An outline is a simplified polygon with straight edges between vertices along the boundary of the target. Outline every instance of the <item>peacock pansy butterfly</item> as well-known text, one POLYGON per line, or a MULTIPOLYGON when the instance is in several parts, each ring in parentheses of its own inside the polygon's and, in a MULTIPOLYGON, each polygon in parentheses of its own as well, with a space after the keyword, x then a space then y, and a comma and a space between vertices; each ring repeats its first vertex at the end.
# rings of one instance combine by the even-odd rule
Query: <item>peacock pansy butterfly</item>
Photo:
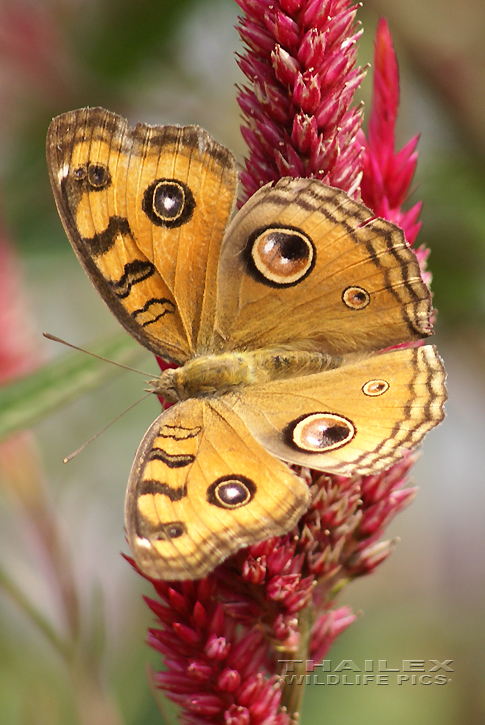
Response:
POLYGON ((308 178, 285 178, 261 188, 231 219, 238 179, 232 154, 198 127, 151 126, 140 124, 131 130, 124 119, 99 107, 69 112, 53 120, 47 136, 48 166, 58 210, 73 248, 101 296, 128 332, 150 351, 180 367, 163 371, 152 390, 174 404, 151 424, 135 456, 127 490, 125 514, 128 537, 137 564, 148 577, 172 580, 200 578, 240 548, 291 530, 308 507, 310 496, 307 484, 286 463, 295 464, 346 476, 376 473, 392 465, 443 418, 444 367, 433 345, 379 352, 386 348, 431 335, 431 299, 416 257, 397 226, 380 218, 342 191, 308 178))

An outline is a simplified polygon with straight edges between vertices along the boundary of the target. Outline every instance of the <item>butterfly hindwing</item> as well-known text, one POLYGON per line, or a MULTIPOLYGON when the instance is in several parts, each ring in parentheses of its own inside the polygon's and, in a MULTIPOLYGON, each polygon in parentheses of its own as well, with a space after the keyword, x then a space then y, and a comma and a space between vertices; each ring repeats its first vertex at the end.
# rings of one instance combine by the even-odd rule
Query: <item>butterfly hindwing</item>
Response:
POLYGON ((333 354, 379 350, 401 342, 415 340, 431 334, 431 300, 428 287, 423 281, 416 256, 406 243, 403 232, 397 226, 373 215, 371 211, 340 190, 325 186, 319 180, 283 178, 273 185, 267 185, 254 194, 234 218, 226 232, 219 268, 219 293, 216 331, 226 349, 252 349, 301 341, 333 354))
POLYGON ((137 562, 145 574, 154 578, 171 579, 194 579, 205 575, 225 558, 242 547, 288 531, 308 507, 310 496, 308 486, 282 462, 277 460, 255 441, 240 418, 231 409, 215 400, 189 399, 174 406, 159 416, 146 433, 135 458, 127 491, 125 517, 129 542, 137 562))
POLYGON ((60 215, 72 244, 81 262, 106 303, 124 326, 138 341, 157 354, 180 363, 206 346, 212 332, 215 300, 215 280, 222 235, 233 207, 236 183, 234 160, 229 151, 215 142, 205 131, 194 126, 182 127, 171 126, 155 127, 139 124, 132 130, 120 116, 98 108, 91 108, 67 113, 53 120, 48 132, 47 151, 51 180, 60 215))
POLYGON ((374 474, 390 466, 419 444, 426 433, 444 418, 443 405, 446 399, 445 372, 442 362, 433 345, 370 356, 363 360, 315 374, 252 386, 226 397, 226 401, 240 416, 259 443, 276 456, 289 462, 346 476, 374 474))

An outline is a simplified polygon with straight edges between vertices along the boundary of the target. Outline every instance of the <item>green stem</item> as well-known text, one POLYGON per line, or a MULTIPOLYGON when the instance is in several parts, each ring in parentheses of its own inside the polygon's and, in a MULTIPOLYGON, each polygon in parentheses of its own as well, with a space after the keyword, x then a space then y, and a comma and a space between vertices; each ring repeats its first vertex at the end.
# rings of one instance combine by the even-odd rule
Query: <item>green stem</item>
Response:
POLYGON ((308 650, 311 627, 313 622, 314 612, 312 603, 300 612, 298 619, 299 623, 300 637, 300 643, 297 652, 293 651, 285 651, 280 654, 281 659, 290 660, 294 660, 293 670, 287 674, 283 671, 281 674, 285 677, 282 692, 282 696, 281 705, 286 707, 288 713, 294 722, 298 722, 301 711, 302 701, 305 689, 306 661, 308 657, 308 650))
POLYGON ((21 590, 0 566, 0 585, 15 603, 31 621, 47 638, 55 649, 67 662, 71 662, 73 657, 73 650, 70 644, 60 637, 52 626, 29 601, 21 590))

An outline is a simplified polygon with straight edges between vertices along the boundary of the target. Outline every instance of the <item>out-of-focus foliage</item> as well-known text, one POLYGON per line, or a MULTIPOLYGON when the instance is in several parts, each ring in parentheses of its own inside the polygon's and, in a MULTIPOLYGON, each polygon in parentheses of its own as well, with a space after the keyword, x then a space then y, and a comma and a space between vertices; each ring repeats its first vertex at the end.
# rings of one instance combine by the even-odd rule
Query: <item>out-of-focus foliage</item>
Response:
POLYGON ((18 0, 3 0, 0 4, 0 59, 3 77, 0 86, 3 119, 0 123, 0 138, 6 153, 2 154, 3 204, 20 244, 43 249, 62 243, 62 237, 54 232, 56 225, 50 198, 50 190, 45 183, 45 158, 44 147, 45 131, 52 117, 72 108, 101 105, 124 112, 131 108, 130 92, 133 85, 156 85, 158 80, 178 72, 177 29, 190 14, 197 0, 149 0, 143 1, 87 0, 81 3, 64 1, 58 2, 18 0))

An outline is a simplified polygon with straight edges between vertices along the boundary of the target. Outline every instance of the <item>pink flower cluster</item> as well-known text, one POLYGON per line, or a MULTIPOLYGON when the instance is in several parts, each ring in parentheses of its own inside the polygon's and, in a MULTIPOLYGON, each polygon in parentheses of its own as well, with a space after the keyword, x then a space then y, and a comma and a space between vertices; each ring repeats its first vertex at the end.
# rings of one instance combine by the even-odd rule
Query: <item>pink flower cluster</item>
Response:
POLYGON ((246 199, 264 184, 284 176, 318 178, 353 195, 358 192, 362 162, 362 146, 357 136, 362 120, 362 110, 350 105, 365 72, 356 66, 357 41, 360 34, 355 25, 357 6, 343 0, 235 0, 247 15, 240 20, 239 32, 247 47, 246 54, 239 59, 239 65, 250 82, 239 94, 238 101, 248 124, 240 129, 251 151, 240 178, 246 199))
POLYGON ((248 602, 222 603, 219 588, 219 577, 211 576, 197 582, 183 582, 179 583, 153 582, 156 592, 165 604, 147 598, 147 602, 164 629, 150 629, 148 643, 162 654, 168 671, 157 673, 154 677, 156 685, 168 692, 171 699, 183 708, 183 722, 194 724, 224 723, 228 725, 288 725, 289 719, 285 712, 280 711, 281 690, 278 677, 262 675, 271 667, 266 650, 264 634, 257 627, 237 626, 244 616, 236 610, 243 609, 248 602))
MULTIPOLYGON (((358 139, 364 149, 364 159, 361 186, 361 197, 363 202, 373 210, 375 214, 395 223, 402 228, 410 245, 414 244, 422 224, 418 220, 422 204, 418 202, 406 211, 402 207, 407 200, 417 164, 417 147, 418 136, 413 137, 399 152, 395 153, 395 130, 399 106, 399 72, 389 29, 385 19, 380 19, 378 26, 375 43, 373 89, 373 102, 368 126, 367 139, 361 129, 358 134, 358 139)), ((415 250, 423 273, 423 278, 429 285, 432 275, 425 269, 429 250, 422 246, 415 250)))
POLYGON ((369 573, 387 558, 392 549, 392 542, 378 542, 386 524, 414 498, 415 489, 403 489, 407 472, 414 460, 409 456, 384 474, 364 477, 346 478, 302 470, 300 474, 309 476, 313 499, 310 508, 294 530, 285 536, 262 542, 241 551, 201 581, 169 582, 150 580, 163 603, 150 598, 145 600, 157 618, 157 626, 149 630, 148 643, 162 654, 167 670, 154 675, 155 684, 182 708, 183 722, 193 725, 290 725, 292 716, 281 703, 284 692, 283 681, 278 675, 284 672, 284 659, 293 659, 321 661, 336 639, 356 618, 347 606, 331 609, 339 583, 369 573), (311 626, 309 651, 301 650, 304 645, 299 617, 309 605, 317 614, 311 626))
POLYGON ((412 245, 422 224, 417 221, 422 205, 420 201, 407 211, 403 211, 402 206, 407 198, 417 164, 417 148, 418 136, 413 137, 397 154, 395 150, 395 130, 399 105, 399 79, 397 62, 392 49, 392 39, 386 21, 381 19, 378 26, 375 45, 373 87, 373 104, 368 126, 367 138, 361 130, 357 136, 365 149, 361 193, 362 199, 377 215, 395 223, 405 231, 407 241, 412 245))

